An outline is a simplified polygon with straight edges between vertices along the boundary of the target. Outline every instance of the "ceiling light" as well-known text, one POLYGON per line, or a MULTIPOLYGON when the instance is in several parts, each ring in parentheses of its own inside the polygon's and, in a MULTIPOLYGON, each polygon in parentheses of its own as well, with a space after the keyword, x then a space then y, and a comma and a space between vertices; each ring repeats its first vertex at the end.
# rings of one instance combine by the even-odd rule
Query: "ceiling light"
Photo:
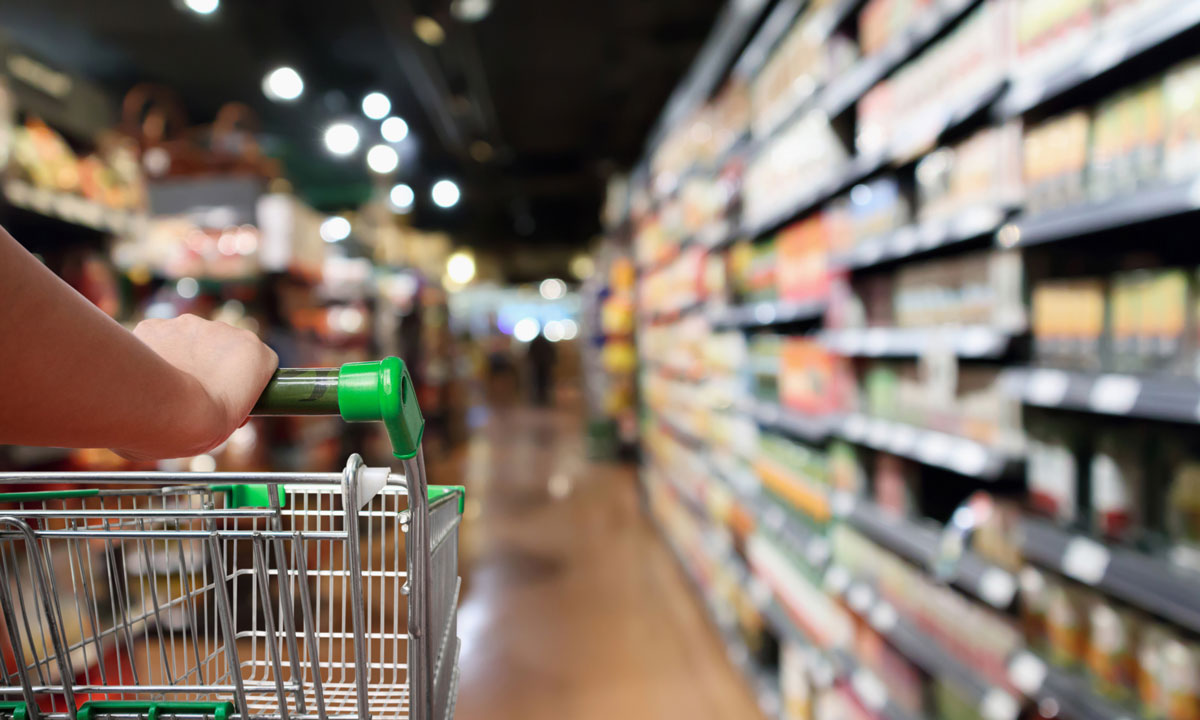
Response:
POLYGON ((415 199, 415 194, 412 188, 408 185, 404 183, 400 183, 393 186, 389 194, 389 198, 393 208, 403 211, 407 211, 413 206, 415 199))
POLYGON ((373 171, 380 174, 386 174, 395 171, 399 163, 399 158, 397 153, 391 146, 380 144, 371 147, 367 154, 367 163, 369 168, 373 171))
POLYGON ((431 46, 439 46, 445 41, 445 32, 440 24, 435 20, 428 16, 418 16, 413 23, 413 31, 421 41, 431 46))
POLYGON ((562 280, 555 278, 547 278, 540 283, 539 287, 539 291, 542 297, 548 300, 556 300, 561 298, 565 295, 566 289, 566 285, 562 280))
POLYGON ((514 338, 521 342, 529 342, 536 338, 541 329, 537 320, 531 317, 525 317, 520 320, 514 325, 513 332, 514 338))
POLYGON ((383 121, 381 128, 382 137, 388 142, 397 143, 401 142, 408 136, 409 130, 408 124, 403 118, 396 116, 392 116, 383 121))
POLYGON ((300 97, 304 89, 304 84, 302 78, 296 70, 286 65, 273 70, 264 77, 262 88, 265 96, 269 99, 280 102, 287 102, 295 100, 300 97))
POLYGON ((362 112, 369 118, 373 120, 380 120, 387 116, 391 108, 391 104, 389 98, 381 92, 371 92, 364 97, 362 101, 362 112))
POLYGON ((488 15, 492 8, 493 0, 452 0, 450 7, 451 14, 458 20, 462 22, 476 22, 482 19, 488 15))
POLYGON ((546 323, 542 331, 542 333, 549 342, 558 342, 564 338, 565 334, 564 328, 561 321, 554 320, 546 323))
POLYGON ((450 208, 457 204, 461 196, 459 188, 453 181, 447 179, 443 179, 438 181, 433 185, 431 193, 432 198, 435 204, 443 208, 450 208))
POLYGON ((571 259, 569 267, 572 274, 579 280, 588 280, 593 274, 595 269, 593 259, 585 253, 580 253, 571 259))
POLYGON ((447 262, 447 273, 451 280, 457 284, 464 285, 468 283, 474 278, 476 270, 475 261, 470 253, 463 251, 457 251, 450 256, 447 262))
POLYGON ((357 149, 359 142, 359 133, 355 127, 345 122, 340 122, 329 126, 324 133, 324 142, 327 149, 335 155, 344 156, 351 154, 357 149))
POLYGON ((185 6, 190 10, 201 15, 208 15, 213 13, 219 8, 220 0, 184 0, 185 6))
POLYGON ((346 218, 338 216, 330 216, 321 223, 319 231, 323 240, 328 243, 333 243, 341 241, 349 237, 351 230, 351 224, 346 218))
POLYGON ((572 340, 578 335, 578 324, 570 318, 562 320, 563 332, 563 340, 572 340))

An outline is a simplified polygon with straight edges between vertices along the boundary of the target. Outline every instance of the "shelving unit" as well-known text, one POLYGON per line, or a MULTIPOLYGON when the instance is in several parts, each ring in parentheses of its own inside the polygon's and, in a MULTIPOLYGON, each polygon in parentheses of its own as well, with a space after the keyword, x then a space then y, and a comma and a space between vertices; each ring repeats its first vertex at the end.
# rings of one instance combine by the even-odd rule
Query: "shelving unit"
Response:
MULTIPOLYGON (((1106 243, 1130 227, 1163 228, 1200 217, 1200 187, 1194 172, 1137 181, 1130 193, 1092 185, 1089 148, 1075 188, 1048 184, 1044 199, 1018 166, 1003 165, 982 193, 940 194, 939 162, 959 155, 984 129, 1008 157, 1022 154, 1047 116, 1082 108, 1098 119, 1096 104, 1177 64, 1200 25, 1200 0, 1147 2, 1145 13, 1106 20, 1055 68, 1038 65, 1038 48, 1022 48, 993 79, 993 64, 979 63, 977 81, 938 107, 920 104, 921 137, 873 138, 862 127, 887 116, 862 101, 878 83, 912 79, 905 67, 947 47, 988 0, 944 0, 918 15, 879 50, 826 80, 813 70, 810 94, 784 109, 767 100, 769 130, 739 148, 751 166, 762 154, 805 138, 802 119, 829 119, 815 142, 841 143, 825 154, 801 157, 814 171, 790 175, 764 162, 751 205, 747 181, 719 221, 680 241, 710 253, 694 291, 703 312, 651 315, 662 348, 695 353, 697 371, 688 375, 699 397, 711 389, 722 410, 717 421, 701 418, 705 403, 689 403, 667 434, 680 447, 646 449, 651 458, 696 454, 685 462, 689 483, 722 485, 710 500, 736 504, 748 547, 767 541, 781 558, 726 559, 747 588, 799 568, 824 597, 836 599, 917 668, 956 687, 985 720, 1014 720, 1032 705, 1070 720, 1131 720, 1135 713, 1102 699, 1083 675, 1049 665, 1019 642, 1006 679, 988 676, 928 625, 927 615, 907 617, 837 562, 834 545, 848 528, 920 573, 1007 628, 1020 627, 1022 566, 1047 569, 1047 582, 1067 584, 1096 599, 1153 616, 1189 638, 1200 632, 1200 575, 1160 554, 1102 544, 1086 534, 1035 517, 1031 502, 1010 510, 1019 517, 1002 556, 970 543, 955 554, 954 505, 981 490, 1021 501, 1025 474, 1036 472, 1039 446, 1023 435, 1035 422, 1025 406, 1166 422, 1177 429, 1200 425, 1200 379, 1032 367, 1037 339, 1029 273, 1049 273, 1052 280, 1091 272, 1105 292, 1117 284, 1111 273, 1147 266, 1140 257, 1108 270, 1082 246, 1093 236, 1106 243), (890 411, 933 385, 952 407, 947 413, 890 411), (1097 198, 1102 191, 1112 198, 1037 212, 1072 197, 1097 198), (851 495, 833 488, 861 486, 874 463, 874 486, 851 495), (770 453, 756 458, 753 446, 761 433, 770 433, 770 453), (814 296, 810 285, 829 295, 801 303, 758 298, 814 296), (733 360, 706 371, 707 356, 726 351, 733 360), (834 475, 833 461, 855 464, 856 476, 834 475), (923 420, 927 427, 871 416, 870 412, 923 420), (942 482, 946 487, 910 484, 909 474, 942 482), (804 404, 805 392, 839 401, 804 404), (894 515, 883 507, 913 506, 908 516, 894 515), (835 237, 835 223, 859 223, 835 237), (725 274, 719 283, 706 278, 719 266, 725 274), (1049 254, 1035 248, 1059 242, 1049 254)), ((817 650, 819 634, 777 588, 757 605, 779 639, 805 649, 811 672, 853 692, 875 717, 918 720, 898 708, 849 647, 817 650)), ((854 39, 856 14, 871 0, 837 0, 812 13, 804 1, 780 1, 734 71, 739 81, 753 77, 790 32, 826 43, 835 32, 854 39)), ((971 184, 987 174, 978 155, 971 184)), ((1191 267, 1186 283, 1200 283, 1191 267)))
POLYGON ((1167 376, 1145 377, 1116 373, 1095 373, 1075 372, 1051 368, 1014 368, 1005 371, 1003 381, 1007 391, 1029 405, 1109 415, 1191 424, 1200 423, 1200 381, 1167 376))

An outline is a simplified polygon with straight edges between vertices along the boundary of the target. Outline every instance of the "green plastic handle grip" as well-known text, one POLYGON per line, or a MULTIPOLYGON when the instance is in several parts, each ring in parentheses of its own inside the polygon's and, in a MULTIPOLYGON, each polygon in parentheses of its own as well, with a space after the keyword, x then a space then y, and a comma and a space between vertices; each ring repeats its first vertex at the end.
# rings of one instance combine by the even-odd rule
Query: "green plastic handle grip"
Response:
POLYGON ((416 456, 423 434, 424 422, 407 367, 398 357, 388 357, 378 361, 346 364, 339 368, 305 369, 281 369, 276 371, 252 411, 251 415, 339 415, 347 422, 382 421, 387 431, 396 458, 407 459, 416 456))
POLYGON ((160 714, 177 715, 211 715, 216 720, 227 720, 234 712, 233 704, 226 702, 154 702, 132 701, 91 701, 83 704, 77 711, 76 716, 77 720, 96 720, 96 716, 116 714, 127 715, 146 715, 148 720, 157 720, 160 714))

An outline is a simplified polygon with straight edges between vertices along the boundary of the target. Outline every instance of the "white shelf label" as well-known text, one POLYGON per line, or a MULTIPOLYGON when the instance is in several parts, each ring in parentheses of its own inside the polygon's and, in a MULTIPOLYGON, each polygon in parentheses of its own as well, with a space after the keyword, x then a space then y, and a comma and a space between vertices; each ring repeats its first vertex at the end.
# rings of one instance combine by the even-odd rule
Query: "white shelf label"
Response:
POLYGON ((879 328, 873 328, 865 332, 865 337, 863 343, 863 353, 869 356, 878 356, 883 354, 887 351, 889 343, 888 333, 885 329, 879 328))
POLYGON ((853 512, 856 504, 855 498, 851 493, 845 492, 838 492, 833 494, 831 501, 831 508, 834 514, 839 517, 843 517, 848 515, 853 512))
POLYGON ((855 414, 848 417, 844 426, 843 431, 847 438, 853 441, 860 441, 866 434, 868 427, 868 421, 866 417, 858 414, 855 414))
POLYGON ((1083 583, 1090 585, 1096 585, 1101 581, 1106 573, 1111 557, 1107 548, 1091 540, 1081 537, 1074 537, 1067 545, 1062 558, 1062 567, 1065 574, 1083 583))
POLYGON ((1056 406, 1062 403, 1066 395, 1069 384, 1069 376, 1063 371, 1048 369, 1038 369, 1030 373, 1025 394, 1027 401, 1034 405, 1045 406, 1056 406))
POLYGON ((904 227, 895 232, 891 239, 890 244, 893 255, 899 257, 907 256, 916 250, 918 246, 918 236, 916 231, 910 227, 904 227))
POLYGON ((824 579, 826 587, 832 593, 836 595, 840 595, 845 591, 851 580, 849 572, 844 568, 840 566, 835 566, 830 568, 826 574, 824 579))
POLYGON ((942 433, 929 431, 925 433, 918 444, 917 453, 919 459, 929 464, 936 465, 944 465, 947 456, 950 451, 952 438, 942 433))
POLYGON ((982 574, 979 585, 980 594, 986 602, 998 608, 1006 608, 1011 604, 1016 592, 1016 581, 1010 573, 995 567, 990 567, 982 574))
POLYGON ((888 633, 895 627, 898 621, 898 615, 893 606, 889 603, 882 601, 875 606, 870 615, 869 622, 874 628, 882 633, 888 633))
POLYGON ((805 553, 805 557, 810 564, 818 567, 825 563, 830 557, 830 551, 828 543, 824 538, 816 538, 808 544, 805 553))
POLYGON ((978 357, 998 350, 1001 341, 999 335, 989 328, 980 326, 965 328, 957 337, 957 348, 964 357, 978 357))
POLYGON ((771 588, 765 581, 755 575, 751 578, 748 590, 749 595, 755 606, 761 611, 767 610, 773 598, 773 594, 771 588))
POLYGON ((1008 672, 1009 678, 1015 687, 1023 693, 1032 696, 1041 690, 1047 675, 1047 667, 1041 659, 1027 651, 1022 651, 1015 656, 1009 665, 1008 672))
POLYGON ((1016 720, 1021 707, 1014 698, 1006 692, 992 687, 986 693, 980 703, 979 710, 982 717, 986 720, 1016 720))
POLYGON ((987 467, 989 460, 989 455, 987 449, 978 443, 968 440, 958 440, 954 444, 950 454, 948 465, 957 472, 970 476, 979 476, 987 467))
POLYGON ((857 613, 861 614, 867 611, 874 599, 874 595, 870 587, 861 583, 852 586, 849 590, 847 596, 848 605, 857 613))
POLYGON ((855 692, 864 705, 875 711, 880 711, 886 706, 888 697, 885 686, 871 672, 861 668, 856 670, 852 678, 852 685, 855 692))
POLYGON ((1089 395, 1089 406, 1097 412, 1120 415, 1126 414, 1134 407, 1141 390, 1140 380, 1129 375, 1102 375, 1095 383, 1089 395))

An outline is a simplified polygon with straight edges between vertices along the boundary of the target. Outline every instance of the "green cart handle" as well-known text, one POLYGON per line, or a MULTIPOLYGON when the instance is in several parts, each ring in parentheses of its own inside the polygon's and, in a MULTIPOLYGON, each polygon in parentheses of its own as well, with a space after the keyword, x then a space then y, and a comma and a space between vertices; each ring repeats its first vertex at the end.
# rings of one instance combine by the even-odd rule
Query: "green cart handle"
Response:
POLYGON ((259 416, 300 415, 339 415, 347 422, 383 421, 395 455, 398 459, 410 459, 416 455, 423 435, 424 422, 407 367, 398 357, 388 357, 380 361, 345 364, 339 368, 297 369, 278 369, 268 384, 250 414, 259 416))

